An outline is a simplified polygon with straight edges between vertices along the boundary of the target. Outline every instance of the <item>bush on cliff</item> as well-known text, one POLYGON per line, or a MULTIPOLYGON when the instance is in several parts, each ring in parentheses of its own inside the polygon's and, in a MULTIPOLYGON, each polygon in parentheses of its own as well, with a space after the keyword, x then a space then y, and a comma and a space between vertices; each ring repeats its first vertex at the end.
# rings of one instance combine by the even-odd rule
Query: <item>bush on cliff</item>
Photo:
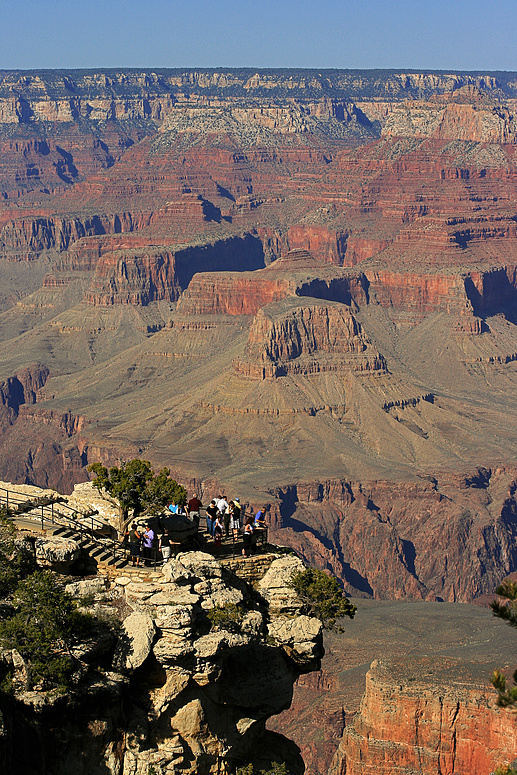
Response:
MULTIPOLYGON (((510 626, 517 627, 517 583, 507 578, 502 584, 496 588, 496 594, 507 602, 500 602, 498 599, 490 604, 495 616, 502 619, 507 622, 510 626)), ((506 676, 500 670, 496 670, 492 675, 491 681, 498 692, 497 705, 501 707, 513 707, 517 705, 517 669, 513 675, 513 686, 508 685, 506 676)), ((517 770, 511 767, 502 766, 497 768, 493 775, 517 775, 517 770)))
POLYGON ((90 631, 92 624, 92 617, 79 611, 76 601, 61 586, 49 570, 38 570, 20 582, 13 596, 14 614, 0 623, 0 643, 4 648, 15 649, 20 653, 28 665, 31 681, 45 688, 59 687, 64 689, 69 686, 75 663, 71 650, 75 643, 90 631))
POLYGON ((14 591, 20 579, 27 575, 34 568, 34 563, 22 552, 17 550, 15 541, 16 535, 16 529, 8 515, 7 509, 4 507, 0 509, 0 596, 5 597, 14 591))
POLYGON ((346 617, 353 618, 357 608, 345 597, 337 579, 333 576, 327 575, 324 571, 313 568, 307 568, 302 571, 294 573, 289 584, 297 593, 303 604, 305 613, 310 616, 318 617, 322 622, 325 629, 343 633, 343 628, 335 622, 338 618, 346 617))
MULTIPOLYGON (((517 627, 517 582, 506 579, 496 590, 497 595, 505 600, 505 602, 495 601, 491 603, 491 607, 495 615, 508 623, 511 627, 517 627)), ((501 707, 511 707, 517 705, 517 669, 513 675, 513 686, 509 686, 505 675, 501 671, 497 670, 492 674, 492 683, 498 692, 497 704, 501 707)))
POLYGON ((225 630, 231 632, 239 632, 244 616, 243 610, 233 603, 229 603, 224 605, 217 605, 213 608, 207 611, 207 616, 213 628, 217 630, 225 630))
POLYGON ((123 533, 129 521, 144 512, 150 515, 158 515, 171 501, 182 505, 186 503, 187 490, 170 477, 170 471, 166 468, 161 469, 158 474, 154 474, 150 462, 138 459, 134 459, 123 463, 119 468, 115 466, 108 469, 99 462, 88 466, 88 471, 95 473, 93 484, 99 490, 103 489, 119 501, 120 507, 120 519, 119 532, 123 533))
POLYGON ((271 769, 267 770, 261 769, 258 774, 252 763, 236 769, 236 775, 289 775, 287 768, 286 763, 273 762, 271 769))

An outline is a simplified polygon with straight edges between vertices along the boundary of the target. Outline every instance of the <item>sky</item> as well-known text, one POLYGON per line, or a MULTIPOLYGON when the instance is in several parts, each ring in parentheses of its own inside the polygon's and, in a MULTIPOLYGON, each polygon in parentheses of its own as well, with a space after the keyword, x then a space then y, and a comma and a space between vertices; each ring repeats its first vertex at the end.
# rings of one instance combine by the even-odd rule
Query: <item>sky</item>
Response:
POLYGON ((0 0, 0 69, 143 68, 216 68, 245 67, 268 68, 378 68, 499 71, 517 71, 517 0, 311 0, 145 0, 0 0))

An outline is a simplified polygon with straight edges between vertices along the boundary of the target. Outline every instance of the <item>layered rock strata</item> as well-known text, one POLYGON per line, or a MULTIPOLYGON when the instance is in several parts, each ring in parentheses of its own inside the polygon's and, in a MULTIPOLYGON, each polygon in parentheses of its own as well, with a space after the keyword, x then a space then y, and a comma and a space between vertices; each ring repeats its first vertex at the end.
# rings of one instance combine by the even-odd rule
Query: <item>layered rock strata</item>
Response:
POLYGON ((495 693, 483 680, 482 666, 465 665, 460 660, 421 658, 410 661, 406 658, 388 661, 378 660, 373 663, 366 677, 366 690, 358 717, 345 730, 343 739, 329 771, 334 775, 362 775, 373 770, 380 775, 396 773, 407 775, 417 772, 463 774, 493 772, 498 766, 511 764, 517 755, 517 732, 515 715, 509 709, 494 709, 495 693))

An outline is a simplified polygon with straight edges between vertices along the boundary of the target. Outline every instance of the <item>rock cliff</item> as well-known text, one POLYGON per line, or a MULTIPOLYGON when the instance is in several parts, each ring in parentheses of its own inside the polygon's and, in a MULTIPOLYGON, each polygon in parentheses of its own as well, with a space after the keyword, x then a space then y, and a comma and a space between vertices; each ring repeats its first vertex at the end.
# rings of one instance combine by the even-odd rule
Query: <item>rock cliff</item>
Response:
POLYGON ((354 600, 359 609, 342 634, 325 633, 325 658, 320 672, 301 676, 296 683, 291 709, 268 721, 268 727, 291 738, 300 746, 308 775, 325 775, 330 772, 366 772, 370 766, 375 773, 418 772, 427 775, 466 775, 490 773, 500 764, 515 757, 517 733, 515 714, 503 713, 495 704, 496 694, 488 679, 495 668, 514 669, 515 632, 480 605, 402 601, 354 600))
POLYGON ((151 767, 156 772, 212 773, 231 772, 236 765, 252 762, 266 766, 274 760, 287 762, 292 773, 304 771, 297 747, 284 738, 265 731, 265 720, 289 706, 296 676, 318 668, 323 653, 320 621, 302 615, 299 601, 286 583, 293 571, 304 566, 293 555, 274 560, 259 583, 259 594, 208 554, 184 552, 163 566, 163 577, 143 582, 119 575, 109 590, 85 580, 68 586, 72 594, 94 593, 97 597, 96 610, 123 611, 123 620, 110 667, 101 674, 87 668, 88 654, 80 653, 84 662, 83 679, 72 693, 56 697, 27 688, 17 692, 12 705, 4 709, 1 744, 3 760, 14 775, 44 766, 47 773, 76 772, 147 775, 151 767), (219 607, 220 615, 211 625, 210 614, 219 607), (223 615, 230 608, 235 617, 223 615))
POLYGON ((366 677, 366 690, 358 717, 346 731, 329 772, 334 774, 361 775, 374 769, 380 775, 396 772, 404 775, 416 772, 435 773, 447 772, 456 775, 491 772, 499 766, 511 764, 517 755, 515 715, 509 709, 494 709, 494 693, 483 680, 482 669, 451 659, 439 660, 422 657, 410 662, 405 658, 388 661, 374 661, 366 677))

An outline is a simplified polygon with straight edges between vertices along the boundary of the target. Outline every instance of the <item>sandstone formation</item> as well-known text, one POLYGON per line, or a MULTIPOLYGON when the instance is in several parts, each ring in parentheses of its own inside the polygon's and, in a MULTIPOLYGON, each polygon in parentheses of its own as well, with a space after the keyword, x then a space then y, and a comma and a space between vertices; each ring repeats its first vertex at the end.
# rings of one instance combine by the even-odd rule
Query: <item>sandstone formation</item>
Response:
MULTIPOLYGON (((47 772, 108 772, 117 775, 128 772, 146 775, 152 767, 156 772, 211 773, 231 772, 237 764, 267 765, 273 760, 288 762, 291 773, 303 772, 303 765, 296 746, 280 736, 265 732, 265 721, 291 704, 293 680, 300 674, 319 668, 323 653, 320 621, 301 615, 294 598, 285 610, 278 604, 274 610, 267 605, 268 581, 263 578, 260 596, 207 553, 182 553, 165 565, 162 578, 144 582, 122 577, 108 590, 97 590, 98 608, 109 611, 128 610, 114 651, 113 666, 101 674, 87 668, 88 650, 82 650, 83 679, 74 693, 59 697, 26 688, 18 692, 11 717, 2 721, 1 753, 14 775, 44 764, 47 772), (241 619, 237 628, 223 619, 211 626, 207 614, 230 603, 238 605, 241 619), (29 739, 34 741, 30 747, 21 743, 29 739)), ((304 565, 297 559, 279 558, 273 562, 268 573, 272 583, 304 565)), ((84 581, 67 588, 75 594, 85 594, 84 581)), ((14 660, 15 653, 3 656, 14 660)))
POLYGON ((423 657, 410 662, 404 658, 388 662, 374 661, 366 677, 366 691, 357 720, 346 731, 329 772, 333 774, 361 775, 373 770, 380 775, 395 772, 408 775, 418 771, 428 773, 447 772, 456 775, 491 772, 501 765, 510 765, 517 756, 517 734, 515 714, 509 709, 494 710, 494 692, 487 688, 480 670, 474 672, 457 660, 436 660, 423 657))
POLYGON ((34 546, 36 563, 43 568, 48 568, 58 573, 67 573, 78 558, 80 554, 80 548, 75 540, 54 536, 49 538, 45 537, 39 537, 35 539, 34 546))
POLYGON ((512 761, 517 745, 517 720, 514 715, 495 707, 495 690, 488 682, 494 668, 502 668, 510 674, 515 669, 515 632, 480 605, 398 601, 354 600, 358 608, 354 620, 345 622, 345 633, 325 633, 325 656, 321 671, 301 676, 296 683, 291 708, 268 722, 268 727, 287 736, 300 746, 308 775, 325 775, 329 772, 344 772, 345 764, 354 772, 368 771, 368 766, 375 772, 417 772, 434 775, 445 772, 454 775, 489 774, 500 763, 512 761), (447 716, 446 708, 454 711, 447 716), (368 687, 365 695, 367 673, 368 687))
POLYGON ((332 569, 357 595, 470 601, 515 569, 515 388, 517 263, 515 123, 516 78, 509 74, 236 71, 3 73, 0 79, 0 270, 4 281, 0 295, 0 473, 5 479, 68 491, 88 478, 86 465, 99 460, 110 465, 137 456, 170 468, 176 478, 210 498, 223 488, 252 503, 269 502, 272 534, 321 566, 332 569))

